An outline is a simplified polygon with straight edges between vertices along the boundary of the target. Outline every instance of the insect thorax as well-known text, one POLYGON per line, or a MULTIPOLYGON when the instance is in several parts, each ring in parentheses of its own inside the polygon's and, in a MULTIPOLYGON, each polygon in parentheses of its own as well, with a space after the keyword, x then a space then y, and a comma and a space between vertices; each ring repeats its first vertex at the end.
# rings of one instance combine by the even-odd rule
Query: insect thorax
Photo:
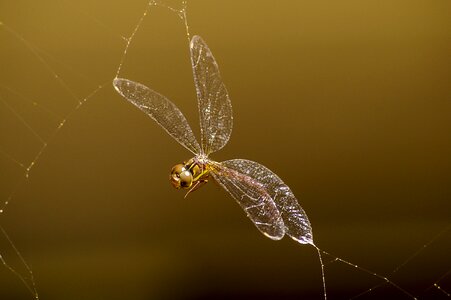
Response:
POLYGON ((199 181, 204 181, 208 176, 209 171, 208 164, 208 159, 202 156, 196 156, 180 164, 175 165, 171 170, 170 179, 171 183, 175 188, 179 189, 181 188, 188 189, 190 188, 199 181))

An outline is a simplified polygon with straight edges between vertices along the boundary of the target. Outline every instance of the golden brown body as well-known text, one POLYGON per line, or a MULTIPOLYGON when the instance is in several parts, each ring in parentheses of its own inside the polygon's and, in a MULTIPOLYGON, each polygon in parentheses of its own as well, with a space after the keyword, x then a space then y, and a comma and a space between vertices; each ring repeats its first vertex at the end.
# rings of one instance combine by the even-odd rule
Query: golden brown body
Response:
POLYGON ((171 171, 170 178, 171 183, 174 187, 178 189, 182 188, 185 189, 189 189, 185 197, 191 192, 197 189, 203 184, 208 183, 209 171, 210 171, 207 164, 196 157, 194 157, 185 162, 178 164, 173 167, 171 171))

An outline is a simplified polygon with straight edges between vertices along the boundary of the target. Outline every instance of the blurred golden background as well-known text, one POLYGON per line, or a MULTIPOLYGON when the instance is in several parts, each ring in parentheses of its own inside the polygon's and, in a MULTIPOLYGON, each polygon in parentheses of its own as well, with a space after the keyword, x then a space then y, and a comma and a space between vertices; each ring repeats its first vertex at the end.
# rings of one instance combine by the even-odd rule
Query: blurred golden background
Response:
MULTIPOLYGON (((40 299, 323 299, 319 259, 314 247, 297 244, 288 237, 276 243, 262 236, 234 201, 215 184, 209 184, 185 199, 183 193, 173 189, 167 180, 170 168, 191 155, 145 115, 124 100, 111 86, 126 42, 145 9, 147 1, 16 1, 0 2, 0 31, 0 181, 1 202, 6 201, 24 172, 8 155, 27 167, 44 145, 35 134, 48 144, 31 172, 29 180, 18 188, 0 218, 1 224, 32 268, 40 299), (76 104, 102 84, 106 85, 75 111, 76 104), (54 135, 59 122, 71 113, 64 127, 54 135), (8 30, 12 27, 26 42, 8 30)), ((189 1, 188 10, 189 32, 203 36, 217 60, 234 108, 234 131, 228 146, 211 157, 219 161, 234 158, 246 158, 260 162, 274 171, 291 187, 312 223, 315 242, 320 248, 384 276, 399 268, 390 279, 416 297, 431 299, 448 298, 432 285, 436 283, 451 292, 451 275, 439 278, 451 269, 450 203, 451 189, 451 89, 451 5, 449 1, 393 1, 385 2, 339 1, 189 1)), ((194 131, 198 131, 197 107, 184 25, 174 12, 155 7, 144 20, 129 49, 120 76, 141 82, 168 97, 183 111, 194 131)), ((326 262, 326 280, 329 299, 349 299, 382 282, 377 278, 343 264, 326 262)), ((6 268, 0 268, 0 299, 33 299, 23 283, 6 268)), ((18 273, 29 276, 3 234, 0 239, 0 254, 18 273)), ((357 299, 410 299, 407 295, 387 284, 357 299)))

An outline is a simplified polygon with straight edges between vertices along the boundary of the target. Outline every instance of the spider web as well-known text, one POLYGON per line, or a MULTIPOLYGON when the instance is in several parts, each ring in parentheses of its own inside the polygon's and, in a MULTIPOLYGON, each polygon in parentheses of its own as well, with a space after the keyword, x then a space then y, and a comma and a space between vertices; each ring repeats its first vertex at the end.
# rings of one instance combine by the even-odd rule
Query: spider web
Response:
MULTIPOLYGON (((148 203, 148 196, 167 184, 164 174, 167 164, 183 154, 154 129, 148 120, 131 109, 112 91, 111 82, 116 75, 144 82, 173 100, 192 121, 197 119, 194 98, 185 95, 193 90, 189 67, 187 45, 183 36, 190 35, 183 2, 130 2, 123 3, 50 1, 45 4, 19 0, 16 4, 2 4, 0 19, 1 60, 0 107, 1 232, 0 259, 5 268, 1 274, 1 299, 54 299, 101 295, 115 297, 126 295, 130 298, 196 298, 223 297, 296 298, 307 295, 318 300, 327 296, 322 291, 317 262, 306 247, 287 242, 274 243, 260 238, 241 215, 231 205, 195 201, 181 205, 176 194, 166 202, 171 191, 164 189, 148 203), (243 226, 236 230, 222 227, 217 220, 219 214, 228 216, 243 226), (135 171, 141 174, 152 165, 152 176, 136 179, 135 171), (204 228, 215 227, 216 234, 193 226, 200 218, 204 228), (180 294, 167 287, 174 278, 178 284, 180 294), (192 272, 204 274, 180 279, 174 273, 187 275, 192 272), (141 157, 145 159, 131 166, 130 157, 141 157), (141 234, 152 240, 149 245, 137 237, 141 234), (198 214, 212 206, 212 216, 198 214), (171 60, 163 59, 165 51, 173 51, 171 60), (127 292, 117 288, 118 282, 127 285, 127 292), (181 74, 170 70, 181 64, 181 74), (145 151, 146 146, 155 149, 150 156, 145 151), (261 278, 265 271, 280 273, 275 277, 270 273, 261 278), (238 234, 239 246, 231 245, 238 234), (175 210, 185 211, 187 215, 175 214, 175 210), (156 291, 143 288, 150 283, 156 291), (221 260, 234 262, 223 266, 221 260), (239 285, 238 279, 246 281, 246 285, 239 285), (95 282, 85 282, 83 276, 95 282), (148 140, 146 145, 137 140, 148 140), (168 238, 161 235, 163 228, 168 238), (201 245, 192 245, 193 240, 201 245)), ((329 299, 427 298, 442 299, 450 298, 451 282, 449 207, 446 203, 423 198, 424 207, 413 207, 409 216, 418 218, 418 212, 425 211, 418 225, 394 222, 391 232, 376 228, 359 231, 359 223, 337 226, 320 214, 330 212, 308 204, 309 197, 303 195, 300 200, 312 222, 315 240, 323 259, 327 295, 329 299)), ((196 33, 213 32, 207 38, 222 70, 236 108, 245 100, 234 95, 240 85, 228 79, 226 55, 220 52, 221 40, 214 40, 227 25, 214 23, 214 17, 207 18, 214 30, 204 28, 195 21, 206 13, 218 16, 225 8, 209 3, 190 3, 190 25, 196 24, 196 33)), ((227 159, 246 152, 254 147, 247 142, 235 147, 232 141, 254 132, 239 115, 227 159)), ((271 8, 254 2, 254 9, 245 4, 228 8, 239 14, 257 12, 256 16, 271 18, 271 8)), ((222 47, 240 48, 242 40, 230 38, 222 47)), ((302 191, 296 182, 279 173, 294 191, 302 191)), ((250 52, 244 50, 234 54, 250 57, 248 63, 259 65, 250 52)), ((436 184, 442 193, 434 198, 449 198, 449 188, 436 184)), ((263 163, 270 154, 257 149, 254 153, 263 163)), ((301 39, 282 35, 273 43, 286 45, 282 39, 301 39)), ((206 195, 216 200, 220 192, 207 189, 206 195)), ((391 204, 380 199, 370 199, 387 207, 391 204)), ((290 161, 281 157, 280 164, 289 166, 290 161)), ((268 46, 279 57, 280 48, 268 46)), ((441 168, 435 168, 444 178, 447 174, 441 168)), ((242 97, 256 98, 256 95, 241 93, 242 97)), ((242 114, 252 112, 243 104, 242 114)), ((257 90, 250 82, 248 89, 257 90)), ((274 124, 281 131, 282 125, 274 124)))

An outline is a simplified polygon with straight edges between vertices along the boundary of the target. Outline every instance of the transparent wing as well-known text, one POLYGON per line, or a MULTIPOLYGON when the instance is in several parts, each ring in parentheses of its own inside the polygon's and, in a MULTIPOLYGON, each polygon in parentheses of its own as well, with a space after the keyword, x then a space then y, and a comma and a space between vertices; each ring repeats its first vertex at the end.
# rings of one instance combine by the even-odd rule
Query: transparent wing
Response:
POLYGON ((190 46, 191 58, 194 80, 197 94, 200 120, 201 140, 202 150, 206 155, 219 150, 225 146, 229 139, 232 131, 233 122, 231 101, 230 100, 225 86, 222 81, 218 66, 210 50, 205 42, 198 36, 194 36, 191 41, 190 46))
POLYGON ((239 171, 228 168, 221 163, 214 162, 214 170, 210 173, 213 177, 239 204, 243 208, 247 215, 261 232, 268 237, 275 240, 280 240, 284 235, 284 224, 279 211, 275 203, 262 184, 249 176, 244 174, 239 171))
POLYGON ((194 154, 200 153, 200 147, 186 119, 179 109, 172 102, 162 95, 150 89, 142 84, 126 79, 120 78, 114 78, 113 85, 117 92, 134 105, 144 112, 154 120, 170 135, 182 145, 194 154))
POLYGON ((235 159, 221 162, 221 165, 226 168, 240 173, 247 178, 252 178, 253 182, 258 182, 266 191, 274 202, 282 217, 285 228, 285 233, 298 242, 305 244, 313 244, 312 230, 310 223, 306 214, 299 204, 289 187, 275 174, 272 171, 258 163, 252 161, 241 159, 235 159))

